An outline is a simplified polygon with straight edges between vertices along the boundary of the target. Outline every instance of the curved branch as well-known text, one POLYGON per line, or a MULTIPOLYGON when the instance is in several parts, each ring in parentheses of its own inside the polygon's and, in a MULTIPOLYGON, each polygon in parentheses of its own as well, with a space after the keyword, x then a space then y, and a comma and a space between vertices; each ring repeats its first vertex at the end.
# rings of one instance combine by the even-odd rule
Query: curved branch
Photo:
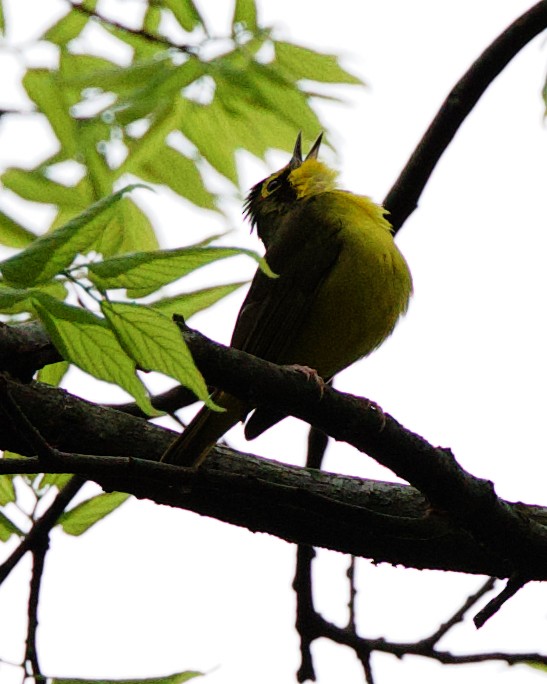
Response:
POLYGON ((420 196, 435 166, 465 119, 490 84, 520 50, 536 36, 547 28, 547 0, 542 0, 511 24, 479 57, 455 86, 443 103, 438 113, 422 138, 415 151, 386 197, 383 204, 390 213, 390 220, 396 233, 416 207, 420 196))

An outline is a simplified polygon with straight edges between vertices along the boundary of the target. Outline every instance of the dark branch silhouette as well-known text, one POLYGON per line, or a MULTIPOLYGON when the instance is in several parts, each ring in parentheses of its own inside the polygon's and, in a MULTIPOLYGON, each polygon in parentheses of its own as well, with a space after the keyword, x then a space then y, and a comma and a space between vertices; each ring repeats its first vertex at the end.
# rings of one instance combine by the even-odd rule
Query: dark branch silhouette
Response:
POLYGON ((538 3, 515 21, 486 49, 454 87, 446 99, 395 183, 382 203, 390 213, 390 220, 396 233, 417 206, 419 198, 437 163, 464 121, 488 87, 514 57, 535 37, 547 28, 547 2, 543 1, 538 3))

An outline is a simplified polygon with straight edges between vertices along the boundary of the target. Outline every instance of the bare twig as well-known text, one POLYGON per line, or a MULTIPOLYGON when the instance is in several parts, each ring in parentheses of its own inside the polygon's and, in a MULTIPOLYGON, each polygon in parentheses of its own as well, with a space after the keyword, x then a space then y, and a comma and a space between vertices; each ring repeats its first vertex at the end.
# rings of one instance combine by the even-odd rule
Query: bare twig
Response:
POLYGON ((492 599, 473 619, 475 626, 479 629, 511 598, 528 582, 521 576, 517 574, 508 580, 506 585, 499 595, 492 599))
POLYGON ((467 613, 483 596, 494 588, 496 580, 495 578, 489 578, 475 593, 471 595, 451 617, 439 626, 439 628, 428 637, 418 642, 425 647, 434 647, 449 631, 453 627, 463 621, 467 613))
POLYGON ((297 596, 296 617, 296 629, 300 639, 301 664, 297 673, 297 682, 316 681, 316 678, 311 650, 311 643, 319 636, 316 612, 313 605, 311 569, 315 551, 311 546, 299 545, 297 551, 296 571, 293 586, 297 596))
POLYGON ((38 614, 39 598, 43 575, 45 559, 49 546, 49 533, 42 535, 36 539, 32 551, 32 556, 33 560, 29 599, 28 604, 28 625, 25 655, 25 665, 30 668, 30 674, 35 679, 41 678, 41 673, 36 646, 36 637, 38 625, 38 614))
POLYGON ((22 557, 28 552, 36 548, 40 548, 48 538, 51 530, 55 525, 60 515, 63 513, 67 506, 84 484, 85 480, 75 475, 63 488, 59 493, 51 505, 41 517, 33 526, 21 543, 12 553, 0 566, 0 584, 3 582, 22 557))

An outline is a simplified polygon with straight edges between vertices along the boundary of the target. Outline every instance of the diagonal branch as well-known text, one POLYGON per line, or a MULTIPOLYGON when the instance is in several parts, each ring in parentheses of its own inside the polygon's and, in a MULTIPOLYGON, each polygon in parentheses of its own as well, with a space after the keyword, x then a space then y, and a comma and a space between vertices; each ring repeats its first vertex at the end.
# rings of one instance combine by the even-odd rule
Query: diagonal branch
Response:
MULTIPOLYGON (((547 536, 541 522, 544 511, 519 504, 512 505, 496 497, 491 485, 466 473, 447 451, 435 448, 387 415, 383 416, 367 401, 326 387, 321 395, 302 375, 214 343, 187 329, 184 334, 198 365, 209 382, 245 398, 290 412, 371 455, 419 488, 434 506, 433 510, 413 488, 367 481, 282 465, 219 448, 198 472, 155 463, 175 433, 122 413, 79 400, 62 391, 38 384, 23 385, 8 379, 9 394, 52 448, 67 452, 49 471, 73 472, 92 479, 108 489, 114 489, 191 510, 255 530, 263 530, 293 542, 301 542, 413 567, 439 568, 507 577, 514 574, 520 563, 526 563, 529 579, 546 579, 545 549, 547 536), (84 452, 92 456, 76 456, 84 452)), ((28 444, 7 420, 0 425, 0 446, 28 454, 28 444)), ((0 472, 17 472, 18 462, 0 462, 0 472)), ((33 462, 26 467, 41 470, 40 462, 33 462)))
POLYGON ((390 220, 396 233, 416 207, 420 196, 433 170, 459 128, 487 88, 519 51, 535 37, 547 28, 547 0, 542 0, 515 21, 485 50, 453 88, 446 99, 392 188, 382 203, 390 213, 390 220))

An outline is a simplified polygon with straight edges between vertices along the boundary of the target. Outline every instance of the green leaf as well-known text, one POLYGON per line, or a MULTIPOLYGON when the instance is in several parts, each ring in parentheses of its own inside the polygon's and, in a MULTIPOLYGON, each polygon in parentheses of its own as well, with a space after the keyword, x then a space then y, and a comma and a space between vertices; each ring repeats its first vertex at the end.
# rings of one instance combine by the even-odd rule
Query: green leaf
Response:
MULTIPOLYGON (((81 32, 86 25, 89 19, 86 15, 75 10, 71 10, 50 28, 44 35, 44 40, 48 41, 60 46, 66 46, 68 42, 78 37, 81 32)), ((91 10, 96 6, 96 1, 82 3, 91 10)))
POLYGON ((168 145, 164 145, 158 149, 156 154, 142 162, 137 172, 145 181, 166 185, 179 195, 186 198, 197 206, 209 209, 215 209, 213 196, 206 188, 201 175, 194 161, 186 157, 168 145))
POLYGON ((309 105, 307 96, 292 82, 284 77, 274 64, 270 65, 264 65, 253 61, 243 76, 248 81, 247 90, 252 93, 255 101, 264 108, 277 113, 278 118, 285 121, 298 129, 318 131, 322 128, 319 119, 309 105))
POLYGON ((230 117, 215 97, 211 103, 207 105, 196 103, 189 100, 181 100, 179 107, 181 112, 180 123, 180 130, 197 148, 202 156, 218 171, 236 185, 238 178, 234 154, 235 149, 240 145, 238 138, 239 122, 230 117))
POLYGON ((25 302, 31 298, 31 290, 12 288, 1 283, 0 284, 0 311, 7 313, 12 313, 13 307, 21 302, 25 302))
POLYGON ((14 486, 13 481, 14 475, 0 475, 0 506, 4 506, 9 503, 13 503, 16 499, 16 495, 14 486))
POLYGON ((99 239, 93 246, 96 251, 106 257, 140 251, 152 251, 158 249, 158 240, 152 224, 146 215, 130 198, 124 197, 120 202, 117 210, 99 239))
POLYGON ((0 35, 4 36, 6 32, 6 25, 4 12, 3 7, 3 2, 0 0, 0 35))
POLYGON ((104 151, 110 139, 110 128, 101 120, 94 119, 88 120, 78 120, 78 135, 80 142, 82 160, 87 169, 87 173, 82 181, 86 181, 93 190, 93 197, 103 197, 112 193, 114 183, 117 177, 117 173, 108 166, 104 151))
POLYGON ((66 84, 81 91, 90 88, 99 88, 105 92, 114 92, 120 94, 129 94, 140 88, 147 86, 159 76, 165 72, 166 66, 172 65, 171 58, 167 55, 162 59, 156 58, 137 62, 127 66, 122 66, 110 61, 90 55, 75 55, 67 52, 67 58, 61 62, 63 76, 66 84))
POLYGON ((51 281, 40 287, 28 289, 17 289, 7 286, 0 282, 0 312, 11 315, 32 311, 32 295, 36 292, 44 292, 59 300, 65 300, 67 292, 64 284, 58 281, 51 281))
POLYGON ((104 320, 86 310, 67 305, 47 295, 39 293, 34 295, 34 306, 50 337, 60 354, 68 361, 97 378, 120 386, 134 397, 140 407, 149 415, 159 415, 153 408, 142 384, 136 375, 134 361, 125 353, 114 334, 104 320))
MULTIPOLYGON (((296 135, 294 125, 280 119, 276 113, 270 109, 256 106, 252 107, 246 102, 235 97, 233 85, 224 79, 217 81, 217 103, 218 111, 222 111, 218 118, 224 121, 227 126, 231 126, 237 136, 237 145, 249 151, 260 158, 264 158, 266 151, 272 148, 278 148, 292 152, 296 135)), ((304 135, 316 136, 317 129, 315 127, 311 130, 301 126, 304 135)))
POLYGON ((292 79, 299 80, 304 79, 328 83, 363 85, 361 80, 343 69, 338 62, 338 58, 334 55, 320 53, 304 47, 290 43, 279 41, 275 41, 276 62, 292 79))
POLYGON ((105 228, 111 216, 113 207, 125 194, 134 188, 143 186, 132 185, 98 201, 82 213, 54 232, 38 238, 22 252, 0 263, 0 268, 5 278, 9 283, 22 286, 29 286, 49 280, 71 264, 78 254, 84 253, 105 228))
POLYGON ((0 541, 4 542, 8 541, 11 536, 16 535, 20 537, 24 537, 24 533, 11 521, 2 513, 0 511, 0 541))
POLYGON ((184 30, 190 32, 199 25, 203 23, 200 15, 193 1, 191 0, 164 0, 163 5, 171 11, 184 30))
MULTIPOLYGON (((181 65, 174 65, 171 61, 167 64, 165 60, 159 62, 161 68, 155 77, 147 80, 141 88, 135 88, 124 98, 119 101, 114 109, 117 123, 125 125, 135 120, 150 117, 154 121, 162 121, 166 114, 170 114, 174 120, 178 121, 180 117, 178 105, 181 100, 181 90, 188 86, 204 74, 204 64, 194 57, 190 57, 181 65)), ((141 139, 147 138, 151 131, 148 131, 141 139)))
POLYGON ((48 473, 43 475, 42 479, 40 482, 40 486, 45 489, 54 486, 60 491, 63 487, 67 485, 69 481, 73 478, 73 474, 58 474, 48 473))
POLYGON ((65 361, 60 361, 60 362, 49 364, 38 371, 37 378, 38 381, 52 386, 58 386, 68 370, 69 364, 65 361))
POLYGON ((158 35, 162 16, 161 8, 153 5, 149 5, 146 10, 143 22, 143 27, 144 31, 150 34, 154 35, 158 35))
POLYGON ((182 684, 196 677, 203 676, 203 673, 194 671, 188 671, 177 673, 170 675, 159 677, 135 679, 107 679, 103 679, 99 680, 95 679, 53 678, 50 684, 182 684))
POLYGON ((29 245, 37 236, 3 212, 0 210, 0 244, 10 247, 20 248, 29 245))
POLYGON ((151 252, 145 252, 107 259, 88 266, 89 279, 101 290, 126 288, 129 296, 135 298, 147 296, 163 286, 176 280, 201 267, 218 260, 244 254, 256 260, 266 273, 273 276, 266 263, 257 253, 247 249, 222 247, 209 247, 205 248, 184 248, 151 252))
POLYGON ((128 493, 112 492, 110 493, 103 493, 85 501, 66 512, 60 516, 59 521, 65 533, 75 536, 79 536, 88 530, 88 529, 111 513, 124 503, 130 496, 128 493))
POLYGON ((238 25, 244 25, 248 31, 255 32, 258 30, 257 13, 256 5, 254 0, 236 0, 235 5, 232 26, 236 29, 238 25))
POLYGON ((5 171, 1 178, 3 185, 25 199, 35 202, 49 204, 55 204, 61 207, 84 208, 90 199, 84 196, 77 187, 70 187, 54 181, 48 178, 40 170, 26 170, 18 168, 10 168, 5 171))
POLYGON ((149 307, 135 304, 112 302, 102 302, 101 308, 112 329, 128 355, 135 359, 139 367, 145 370, 155 370, 174 378, 193 391, 196 396, 214 410, 215 404, 211 402, 206 384, 201 374, 196 367, 176 324, 165 315, 149 307))
POLYGON ((29 69, 23 79, 23 85, 30 98, 37 106, 39 111, 47 117, 49 123, 62 146, 61 157, 67 159, 75 156, 79 147, 77 141, 77 132, 75 121, 70 115, 69 106, 64 100, 64 92, 60 82, 58 73, 47 69, 29 69))
POLYGON ((229 284, 212 287, 158 300, 150 306, 168 316, 175 314, 182 315, 186 321, 193 315, 209 307, 241 287, 247 284, 247 281, 229 284))

